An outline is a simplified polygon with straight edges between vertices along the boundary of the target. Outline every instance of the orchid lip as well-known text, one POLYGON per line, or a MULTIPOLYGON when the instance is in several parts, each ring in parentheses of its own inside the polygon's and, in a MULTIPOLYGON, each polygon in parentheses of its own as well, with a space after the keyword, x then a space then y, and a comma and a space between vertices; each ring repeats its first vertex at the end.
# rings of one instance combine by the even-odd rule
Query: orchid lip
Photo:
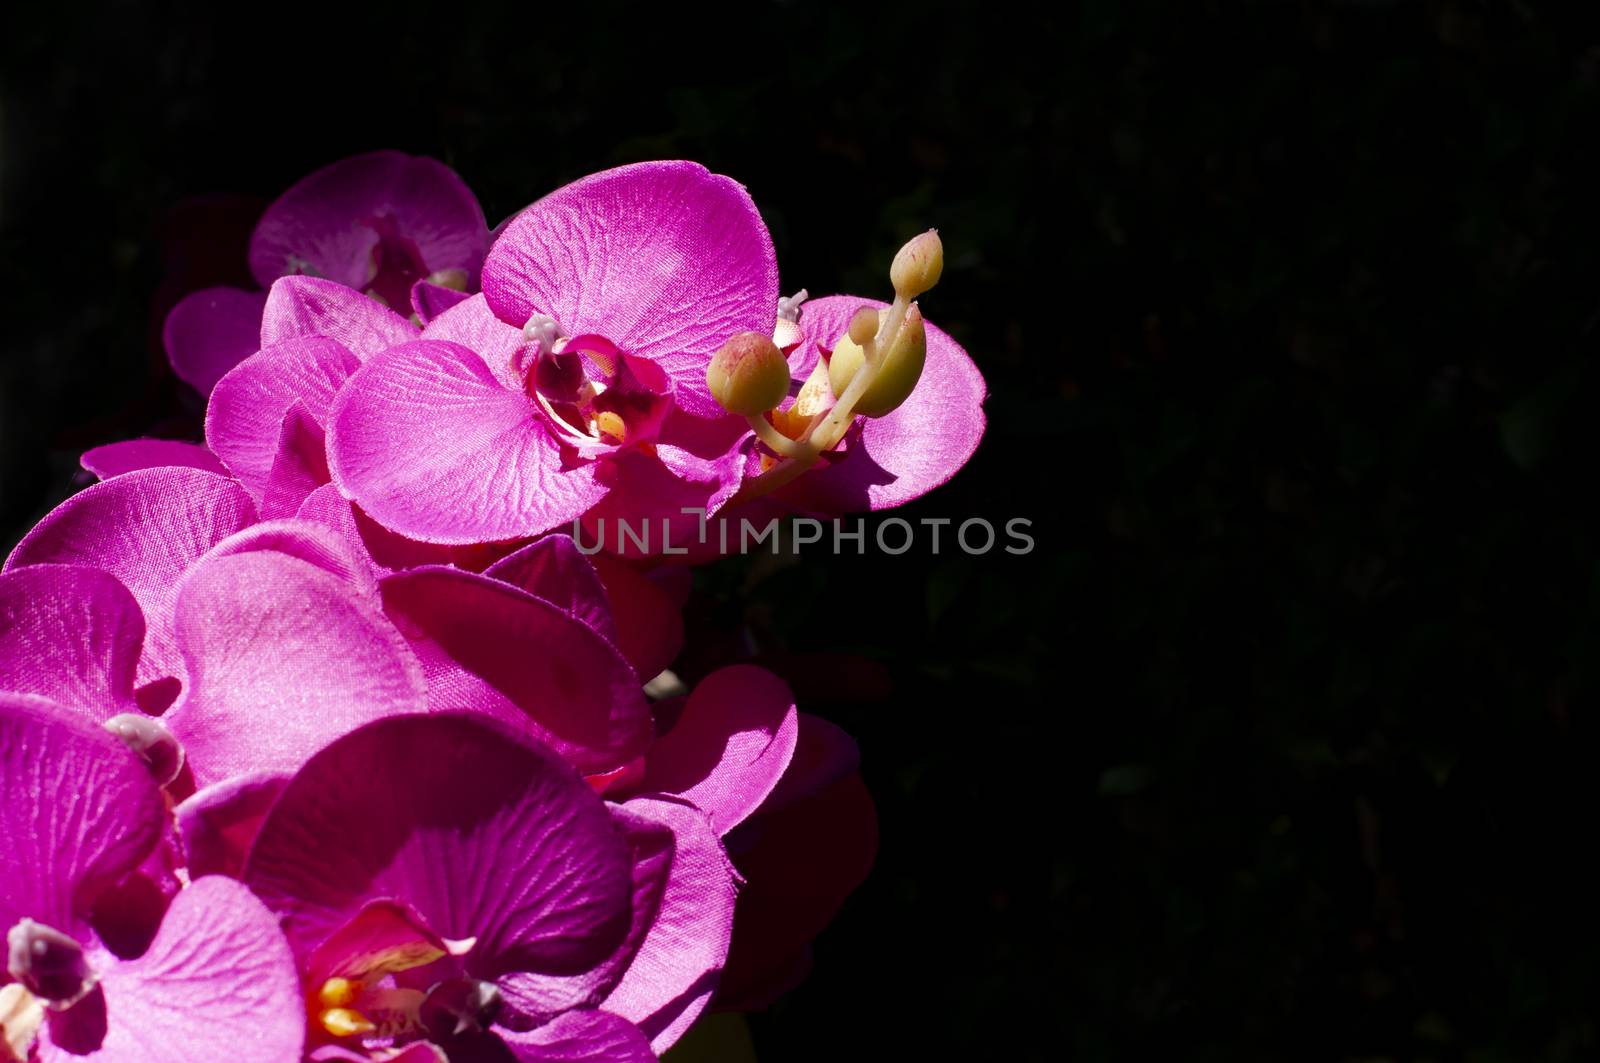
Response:
POLYGON ((80 945, 71 937, 54 928, 24 917, 7 932, 7 972, 26 990, 53 1010, 64 1010, 79 1002, 98 984, 98 978, 90 966, 80 945))

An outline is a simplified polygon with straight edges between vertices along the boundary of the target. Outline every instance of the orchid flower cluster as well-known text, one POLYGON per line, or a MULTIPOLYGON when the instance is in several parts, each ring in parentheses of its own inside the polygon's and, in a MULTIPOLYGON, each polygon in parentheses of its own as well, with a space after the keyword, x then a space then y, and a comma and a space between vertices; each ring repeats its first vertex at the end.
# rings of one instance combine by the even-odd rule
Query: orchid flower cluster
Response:
POLYGON ((829 515, 901 504, 946 481, 982 436, 984 383, 961 347, 924 318, 916 300, 939 280, 944 251, 931 231, 908 242, 890 268, 891 299, 781 297, 772 240, 744 188, 691 162, 648 162, 590 176, 543 197, 490 232, 477 201, 453 171, 434 161, 384 151, 341 161, 300 181, 265 211, 250 245, 250 268, 263 290, 210 289, 187 296, 168 316, 163 334, 174 371, 207 400, 203 442, 138 439, 93 449, 82 464, 100 480, 52 510, 12 551, 0 575, 0 1060, 124 1063, 653 1060, 707 1011, 760 1008, 804 977, 811 941, 868 873, 877 823, 850 736, 800 708, 779 676, 735 662, 684 688, 668 670, 683 647, 687 559, 607 540, 607 519, 692 524, 750 511, 829 515), (587 528, 600 536, 598 553, 572 537, 587 528))

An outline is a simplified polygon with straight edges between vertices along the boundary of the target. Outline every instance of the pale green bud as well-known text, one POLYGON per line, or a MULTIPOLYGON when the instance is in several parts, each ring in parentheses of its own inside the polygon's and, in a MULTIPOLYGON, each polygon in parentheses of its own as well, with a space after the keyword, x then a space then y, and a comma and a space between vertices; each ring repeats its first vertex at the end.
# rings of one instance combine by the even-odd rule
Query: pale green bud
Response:
POLYGON ((790 382, 789 365, 771 337, 752 331, 737 334, 724 344, 712 359, 707 370, 707 386, 719 403, 731 413, 747 416, 759 415, 778 406, 787 395, 790 382))
POLYGON ((936 230, 930 229, 905 244, 896 255, 890 269, 890 278, 897 297, 908 300, 913 299, 935 286, 941 277, 944 259, 942 245, 936 230))
MULTIPOLYGON (((881 358, 877 374, 856 404, 853 412, 872 417, 882 416, 899 407, 913 391, 922 373, 926 356, 926 330, 919 308, 913 304, 907 312, 900 331, 881 358)), ((829 361, 829 381, 835 397, 842 395, 857 370, 864 362, 863 347, 848 336, 839 339, 829 361)))

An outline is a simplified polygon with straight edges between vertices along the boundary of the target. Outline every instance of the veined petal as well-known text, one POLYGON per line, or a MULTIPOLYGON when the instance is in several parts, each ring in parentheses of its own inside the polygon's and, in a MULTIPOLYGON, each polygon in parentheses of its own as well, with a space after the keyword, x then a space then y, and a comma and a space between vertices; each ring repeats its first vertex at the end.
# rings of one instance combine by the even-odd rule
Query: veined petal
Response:
POLYGON ((333 742, 306 763, 271 810, 246 863, 245 881, 280 917, 297 955, 303 958, 372 900, 393 899, 411 907, 440 938, 475 942, 462 961, 472 977, 496 978, 520 971, 552 976, 540 1009, 554 1015, 593 995, 585 975, 614 952, 629 928, 630 882, 628 849, 602 804, 556 754, 480 716, 448 713, 381 719, 333 742))
POLYGON ((491 714, 538 737, 586 773, 614 768, 643 750, 649 739, 651 722, 638 678, 617 649, 587 623, 526 592, 492 578, 442 566, 427 566, 385 576, 381 581, 385 609, 416 646, 428 676, 430 705, 436 710, 467 708, 491 714))
POLYGON ((297 405, 312 422, 325 425, 335 395, 360 364, 354 355, 341 344, 323 337, 307 337, 288 340, 266 347, 221 379, 213 389, 206 416, 207 443, 259 503, 263 497, 283 440, 285 418, 297 405))
POLYGON ((780 678, 758 667, 737 664, 717 671, 699 681, 673 728, 655 742, 647 755, 645 776, 638 789, 677 794, 703 809, 723 835, 754 812, 775 788, 794 755, 799 733, 793 694, 780 678))
POLYGON ((363 723, 394 714, 425 711, 427 698, 420 667, 406 644, 371 599, 334 574, 298 558, 271 551, 213 555, 195 566, 178 592, 174 627, 190 680, 181 702, 168 713, 168 725, 185 747, 196 784, 201 787, 239 775, 264 771, 291 772, 329 741, 363 723))
POLYGON ((591 559, 583 555, 569 535, 551 534, 533 542, 496 562, 484 571, 484 575, 519 588, 585 623, 610 642, 617 643, 617 627, 604 585, 591 559))
POLYGON ((289 775, 273 772, 258 772, 234 777, 199 790, 179 804, 174 811, 189 873, 193 876, 220 874, 235 878, 241 877, 245 858, 268 812, 288 781, 289 775))
POLYGON ((490 307, 501 320, 520 328, 535 311, 555 318, 569 335, 592 333, 607 337, 624 351, 657 361, 672 377, 679 406, 698 417, 719 417, 725 413, 709 394, 704 372, 714 352, 737 331, 771 330, 778 296, 778 277, 771 237, 744 187, 693 162, 663 161, 626 166, 585 177, 542 198, 509 221, 484 262, 483 287, 490 307))
POLYGON ((364 360, 391 346, 416 339, 419 330, 403 317, 350 287, 319 277, 291 276, 272 282, 261 321, 260 346, 264 348, 287 340, 323 337, 338 342, 358 358, 364 360))
POLYGON ((499 1031, 513 1059, 519 1063, 653 1063, 657 1058, 643 1032, 625 1019, 606 1011, 574 1010, 565 1013, 546 1025, 525 1033, 499 1031))
POLYGON ((41 697, 0 692, 0 882, 0 924, 8 929, 27 917, 82 940, 90 910, 99 894, 136 868, 156 846, 166 815, 161 793, 145 764, 105 729, 41 697))
POLYGON ((304 1040, 304 1008, 289 947, 272 914, 245 887, 227 877, 211 876, 198 879, 175 897, 150 948, 137 959, 109 963, 103 969, 97 994, 65 1014, 70 1023, 79 1009, 97 1004, 103 1011, 103 1032, 97 1045, 82 1021, 71 1023, 88 1042, 62 1047, 56 1023, 39 1044, 40 1063, 213 1063, 248 1052, 250 1063, 297 1063, 304 1040))
POLYGON ((137 680, 141 683, 183 674, 172 630, 173 598, 184 571, 217 542, 256 522, 256 510, 247 493, 236 481, 195 469, 164 467, 131 472, 89 487, 64 501, 23 538, 5 563, 5 571, 40 563, 73 564, 102 569, 119 579, 139 603, 148 628, 137 680))
POLYGON ((452 342, 420 341, 391 349, 367 363, 351 379, 335 403, 330 426, 330 470, 341 491, 377 521, 402 535, 428 542, 456 544, 502 541, 539 534, 573 519, 601 496, 591 463, 568 464, 525 394, 502 388, 483 361, 469 349, 452 342))
POLYGON ((134 699, 134 681, 144 639, 145 620, 133 595, 114 577, 103 571, 80 566, 45 564, 24 567, 0 574, 0 689, 43 696, 101 722, 117 714, 140 711, 134 699))

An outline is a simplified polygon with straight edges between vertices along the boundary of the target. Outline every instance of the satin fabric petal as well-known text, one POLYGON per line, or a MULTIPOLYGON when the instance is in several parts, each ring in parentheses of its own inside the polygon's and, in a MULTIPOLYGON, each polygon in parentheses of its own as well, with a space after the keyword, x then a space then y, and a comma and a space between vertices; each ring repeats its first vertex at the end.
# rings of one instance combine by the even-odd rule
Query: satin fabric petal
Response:
POLYGON ((423 332, 424 339, 454 342, 474 351, 483 361, 503 387, 516 392, 522 391, 537 351, 525 338, 521 328, 509 325, 495 317, 483 295, 479 293, 450 308, 428 323, 423 332))
POLYGON ((606 1011, 576 1010, 564 1013, 549 1024, 525 1033, 500 1032, 512 1058, 520 1063, 653 1063, 657 1058, 644 1034, 628 1021, 606 1011))
POLYGON ((380 581, 385 609, 415 646, 428 676, 430 704, 437 710, 464 708, 489 714, 546 742, 583 772, 605 771, 642 752, 650 737, 651 718, 638 679, 618 650, 584 622, 521 590, 491 578, 441 566, 430 566, 388 575, 380 581))
POLYGON ((246 864, 245 881, 279 916, 301 960, 372 900, 393 899, 409 906, 443 939, 474 941, 463 962, 470 975, 492 979, 517 971, 549 975, 543 1000, 521 1002, 538 1010, 534 1022, 586 1002, 609 987, 594 984, 588 974, 611 954, 627 933, 630 910, 629 852, 601 802, 554 753, 482 717, 459 713, 381 719, 337 740, 310 759, 286 788, 267 817, 246 864))
POLYGON ((307 497, 297 513, 297 518, 324 526, 336 532, 355 553, 367 560, 376 571, 395 571, 431 564, 447 564, 452 562, 452 548, 435 544, 419 543, 389 531, 362 513, 330 483, 318 488, 307 497))
POLYGON ((606 600, 617 627, 616 644, 641 678, 651 678, 670 665, 684 646, 684 629, 681 609, 670 592, 649 576, 625 562, 603 554, 589 558, 603 586, 606 600))
POLYGON ((59 1024, 54 1022, 39 1046, 40 1063, 215 1063, 219 1060, 246 1058, 252 1063, 297 1063, 304 1040, 304 1008, 289 948, 273 916, 244 886, 222 876, 200 878, 174 899, 150 948, 138 959, 104 963, 98 992, 67 1013, 69 1021, 79 1009, 97 1005, 104 1009, 104 1034, 95 1051, 69 1050, 57 1043, 59 1024))
POLYGON ((211 557, 196 565, 185 580, 176 602, 175 630, 190 680, 181 702, 167 714, 168 726, 184 745, 196 785, 202 787, 243 774, 265 771, 292 772, 327 742, 372 719, 426 710, 426 689, 420 667, 402 637, 384 617, 375 602, 326 570, 285 554, 265 551, 211 557))
POLYGON ((166 817, 163 799, 145 764, 100 726, 40 697, 0 692, 0 925, 7 929, 28 917, 83 941, 90 910, 99 894, 139 866, 157 844, 166 817))
POLYGON ((245 858, 266 816, 289 779, 288 775, 271 772, 259 772, 238 776, 199 790, 177 805, 174 812, 189 873, 193 876, 220 874, 235 878, 242 876, 245 858))
POLYGON ((484 571, 484 575, 519 588, 577 619, 614 644, 618 642, 617 627, 605 587, 592 560, 581 553, 569 535, 551 534, 531 543, 496 562, 484 571))
POLYGON ((164 320, 162 334, 164 348, 175 373, 202 396, 208 395, 217 380, 259 348, 262 315, 267 296, 265 292, 250 292, 228 287, 216 287, 190 293, 177 303, 164 320))
POLYGON ((263 519, 274 519, 293 516, 316 489, 330 482, 326 456, 326 436, 324 428, 300 400, 296 400, 284 415, 272 467, 263 485, 260 509, 263 519))
POLYGON ((456 343, 423 341, 394 348, 368 362, 352 377, 336 401, 330 424, 330 466, 335 484, 376 520, 401 534, 421 541, 451 544, 491 542, 537 535, 576 518, 604 493, 595 481, 592 462, 568 466, 525 394, 502 388, 479 356, 456 343))
POLYGON ((131 593, 110 574, 83 566, 47 565, 26 566, 0 575, 0 690, 41 695, 100 722, 121 713, 139 711, 134 698, 134 682, 145 633, 144 617, 131 593))
MULTIPOLYGON (((285 418, 297 407, 313 422, 324 426, 336 393, 359 365, 357 358, 340 343, 321 337, 303 337, 265 347, 220 380, 212 392, 206 415, 206 443, 260 504, 265 493, 284 440, 285 418)), ((291 446, 299 438, 291 434, 291 446)))
POLYGON ((662 161, 626 166, 585 177, 544 197, 511 220, 492 247, 483 269, 483 291, 497 318, 519 328, 536 312, 554 317, 568 335, 596 334, 606 337, 624 351, 656 361, 672 377, 677 404, 700 418, 726 415, 709 393, 704 373, 712 355, 732 334, 748 330, 771 331, 779 293, 776 261, 769 232, 744 187, 691 161, 662 161))
POLYGON ((296 558, 332 574, 365 596, 376 597, 378 591, 377 578, 366 556, 337 530, 311 520, 286 519, 259 522, 221 542, 208 554, 208 558, 263 552, 272 552, 296 558))
MULTIPOLYGON (((926 324, 927 354, 922 377, 904 404, 884 417, 867 419, 846 451, 826 460, 829 465, 812 469, 773 496, 791 506, 810 512, 834 514, 891 508, 908 502, 947 482, 975 452, 987 423, 981 406, 986 396, 986 383, 962 347, 947 334, 930 323, 926 324)), ((804 380, 819 356, 819 347, 829 349, 847 331, 850 318, 863 305, 884 310, 886 303, 848 296, 830 296, 807 301, 803 321, 807 336, 797 360, 796 379, 804 380)))
POLYGON ((411 307, 418 320, 425 326, 452 307, 469 298, 469 293, 446 287, 423 280, 415 283, 410 292, 411 307))
POLYGON ((183 674, 172 628, 173 599, 181 577, 191 564, 221 540, 257 521, 254 503, 236 481, 195 469, 167 467, 131 472, 90 487, 64 501, 23 538, 5 563, 5 571, 37 563, 75 564, 102 569, 118 578, 137 600, 146 620, 146 638, 138 673, 140 684, 183 674))
POLYGON ((776 787, 793 757, 798 737, 798 716, 792 693, 782 680, 761 668, 737 664, 717 671, 698 682, 674 727, 652 745, 647 756, 645 775, 639 789, 680 795, 705 811, 723 835, 751 815, 776 787))
POLYGON ((189 467, 224 475, 228 472, 220 460, 203 445, 173 440, 138 439, 114 442, 90 449, 80 457, 80 466, 101 480, 141 469, 174 466, 189 467))
POLYGON ((252 273, 264 287, 283 275, 309 270, 359 290, 369 281, 379 233, 372 220, 389 219, 400 237, 416 247, 426 272, 457 268, 467 273, 469 286, 475 287, 479 268, 488 245, 488 227, 475 197, 454 170, 432 159, 385 149, 340 160, 301 179, 266 209, 252 236, 249 259, 252 273))
POLYGON ((322 278, 292 275, 272 283, 262 315, 260 344, 263 348, 288 340, 323 336, 337 342, 363 361, 391 346, 415 340, 419 330, 403 317, 350 287, 322 278))
POLYGON ((716 988, 732 935, 736 898, 736 874, 708 817, 688 802, 656 797, 635 797, 622 806, 627 814, 670 829, 673 841, 670 869, 665 890, 658 900, 647 933, 621 981, 600 1006, 634 1022, 648 1036, 656 1053, 668 1049, 704 1010, 716 988))

